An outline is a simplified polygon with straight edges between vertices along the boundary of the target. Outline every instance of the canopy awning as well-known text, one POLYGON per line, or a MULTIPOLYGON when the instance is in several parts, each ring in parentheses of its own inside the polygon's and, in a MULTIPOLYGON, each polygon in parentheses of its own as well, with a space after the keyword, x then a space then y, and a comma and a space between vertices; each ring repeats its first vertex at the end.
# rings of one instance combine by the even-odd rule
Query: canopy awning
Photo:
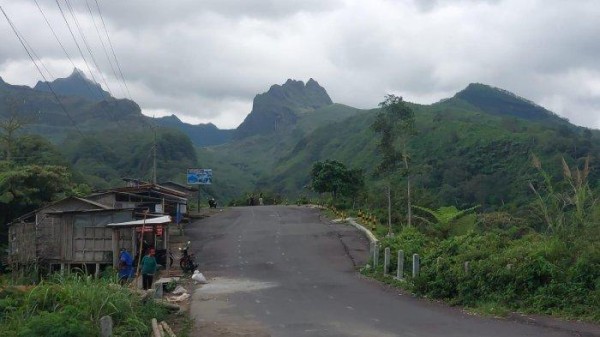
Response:
POLYGON ((160 224, 167 224, 172 222, 171 217, 167 215, 168 216, 163 216, 155 218, 150 218, 143 220, 139 220, 117 223, 111 223, 106 225, 106 227, 117 227, 121 228, 132 227, 150 226, 160 224))

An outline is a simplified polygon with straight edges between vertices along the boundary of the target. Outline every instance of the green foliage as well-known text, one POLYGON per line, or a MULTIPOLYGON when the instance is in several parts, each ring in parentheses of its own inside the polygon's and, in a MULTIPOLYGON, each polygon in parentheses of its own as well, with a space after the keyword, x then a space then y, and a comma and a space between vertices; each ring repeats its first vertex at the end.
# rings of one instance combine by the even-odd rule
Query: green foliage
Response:
MULTIPOLYGON (((119 185, 123 177, 136 178, 148 181, 152 180, 154 132, 138 132, 132 131, 121 137, 115 137, 109 133, 103 134, 92 134, 88 137, 82 138, 74 138, 66 142, 64 149, 73 167, 81 173, 84 179, 95 188, 105 188, 119 185)), ((197 166, 197 158, 195 150, 189 138, 181 132, 167 129, 158 129, 156 138, 157 180, 162 181, 170 180, 184 182, 186 169, 197 166)))
POLYGON ((328 192, 332 194, 334 201, 340 195, 353 197, 362 189, 364 188, 364 179, 362 170, 348 170, 345 165, 335 160, 326 160, 323 162, 318 162, 314 163, 311 172, 311 186, 313 190, 319 193, 324 193, 328 192))
POLYGON ((42 311, 37 315, 30 318, 20 332, 18 337, 35 337, 39 336, 56 337, 68 337, 91 336, 95 334, 95 330, 90 322, 82 321, 77 318, 77 308, 69 305, 64 307, 60 312, 52 312, 42 311))
POLYGON ((378 172, 388 174, 394 171, 398 168, 400 163, 404 162, 407 170, 408 164, 409 152, 407 148, 408 142, 414 132, 415 122, 415 115, 411 108, 403 102, 402 98, 394 95, 386 95, 385 100, 379 104, 381 109, 372 125, 373 130, 381 136, 377 146, 382 156, 382 159, 378 167, 378 172))
MULTIPOLYGON (((71 180, 71 173, 66 167, 50 165, 18 165, 3 161, 0 164, 0 221, 4 224, 23 214, 33 210, 44 204, 73 193, 74 186, 71 180)), ((0 242, 5 241, 6 229, 2 228, 0 231, 0 242)), ((80 185, 76 188, 80 190, 87 188, 83 185, 80 185)))
POLYGON ((600 321, 600 243, 596 240, 597 234, 566 240, 562 238, 532 233, 515 239, 505 232, 475 233, 454 236, 441 240, 434 240, 420 233, 414 228, 406 228, 398 236, 381 240, 381 255, 385 247, 392 247, 392 274, 396 266, 395 252, 401 248, 405 253, 405 276, 410 268, 412 253, 418 253, 421 258, 421 274, 406 285, 419 295, 446 300, 453 304, 482 308, 478 310, 499 312, 516 311, 550 314, 573 318, 600 321), (465 262, 469 262, 469 269, 465 271, 465 262))
POLYGON ((571 169, 566 162, 564 158, 561 158, 563 173, 563 180, 557 183, 554 182, 549 174, 542 168, 541 161, 533 154, 532 159, 534 167, 539 171, 543 179, 536 189, 534 183, 530 182, 529 186, 536 196, 536 201, 534 205, 547 227, 548 231, 556 233, 570 233, 585 226, 596 227, 600 224, 600 218, 597 217, 598 199, 594 194, 588 182, 588 177, 590 173, 589 157, 585 158, 582 169, 577 168, 571 169))
MULTIPOLYGON (((452 225, 458 223, 458 219, 479 207, 480 206, 476 206, 463 210, 459 210, 454 206, 441 207, 436 210, 434 210, 424 207, 413 205, 412 207, 418 210, 420 210, 428 214, 434 218, 433 222, 425 218, 418 218, 424 221, 430 225, 443 237, 447 237, 452 229, 452 225)), ((470 222, 471 224, 475 223, 473 218, 470 222)), ((466 227, 470 227, 467 223, 466 227)))
POLYGON ((109 279, 95 279, 88 276, 76 275, 63 277, 57 276, 50 280, 44 281, 29 290, 23 290, 19 288, 8 287, 0 290, 0 335, 5 336, 92 336, 99 335, 99 321, 102 316, 109 315, 114 319, 114 336, 147 336, 151 332, 150 319, 154 317, 160 320, 166 317, 166 310, 151 302, 142 302, 140 296, 129 289, 118 285, 117 280, 109 279))

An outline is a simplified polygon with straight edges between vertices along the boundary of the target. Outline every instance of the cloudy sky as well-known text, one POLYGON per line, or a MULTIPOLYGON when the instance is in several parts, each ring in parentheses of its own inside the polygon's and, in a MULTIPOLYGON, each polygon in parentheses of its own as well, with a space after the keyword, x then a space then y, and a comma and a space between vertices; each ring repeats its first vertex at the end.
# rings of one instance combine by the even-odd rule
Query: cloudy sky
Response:
MULTIPOLYGON (((289 78, 305 81, 312 77, 328 91, 333 101, 361 108, 374 108, 388 92, 400 95, 409 101, 428 104, 453 95, 474 81, 503 88, 540 104, 579 125, 600 129, 600 1, 594 0, 219 0, 210 1, 194 0, 153 1, 149 0, 97 0, 103 16, 99 16, 95 0, 68 0, 95 61, 81 38, 66 0, 58 0, 88 62, 84 63, 55 0, 36 0, 67 52, 63 50, 52 34, 34 0, 0 0, 0 5, 50 73, 49 78, 65 77, 71 73, 74 64, 89 76, 88 65, 97 80, 116 97, 128 97, 113 59, 113 71, 106 55, 112 55, 102 24, 103 18, 131 97, 142 107, 144 114, 158 116, 173 114, 193 124, 211 122, 222 128, 235 128, 251 110, 253 96, 289 78)), ((41 77, 4 18, 0 16, 0 76, 8 83, 34 85, 41 77)))

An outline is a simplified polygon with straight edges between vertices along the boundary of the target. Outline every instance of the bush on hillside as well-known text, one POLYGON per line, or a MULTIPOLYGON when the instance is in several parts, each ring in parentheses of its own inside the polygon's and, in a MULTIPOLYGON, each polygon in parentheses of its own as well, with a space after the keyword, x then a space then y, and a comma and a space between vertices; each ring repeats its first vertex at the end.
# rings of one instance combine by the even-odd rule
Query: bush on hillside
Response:
POLYGON ((421 254, 421 274, 409 283, 412 290, 422 296, 446 300, 453 304, 468 306, 478 306, 489 303, 512 310, 560 315, 568 317, 600 321, 600 242, 583 238, 571 240, 562 237, 531 233, 516 239, 509 233, 492 232, 480 234, 473 232, 465 235, 455 236, 439 241, 433 241, 413 228, 405 228, 398 236, 381 240, 381 255, 386 247, 390 247, 392 252, 391 274, 395 273, 395 252, 401 248, 405 253, 405 275, 410 268, 413 253, 421 254), (465 264, 468 260, 470 269, 465 270, 465 264))

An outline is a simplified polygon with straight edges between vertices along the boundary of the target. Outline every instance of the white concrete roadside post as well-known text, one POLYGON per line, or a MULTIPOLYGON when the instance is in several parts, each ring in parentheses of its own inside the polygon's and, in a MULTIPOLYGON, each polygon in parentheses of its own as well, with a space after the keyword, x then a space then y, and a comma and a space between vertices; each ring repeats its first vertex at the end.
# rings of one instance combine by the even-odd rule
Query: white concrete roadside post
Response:
POLYGON ((379 249, 377 241, 376 243, 374 243, 373 261, 373 266, 375 269, 378 265, 379 253, 379 249))
POLYGON ((397 256, 398 254, 397 271, 397 279, 399 280, 403 279, 404 275, 403 270, 404 272, 404 254, 403 250, 398 250, 397 256))
POLYGON ((111 337, 113 336, 112 331, 113 333, 113 324, 112 317, 107 315, 108 316, 105 316, 101 317, 100 321, 101 331, 100 336, 103 337, 111 337))
POLYGON ((389 267, 390 263, 390 248, 388 247, 386 247, 384 253, 384 267, 383 274, 384 276, 388 276, 389 267))
POLYGON ((413 254, 413 264, 412 273, 412 277, 415 278, 418 276, 420 269, 420 258, 418 254, 413 254))

